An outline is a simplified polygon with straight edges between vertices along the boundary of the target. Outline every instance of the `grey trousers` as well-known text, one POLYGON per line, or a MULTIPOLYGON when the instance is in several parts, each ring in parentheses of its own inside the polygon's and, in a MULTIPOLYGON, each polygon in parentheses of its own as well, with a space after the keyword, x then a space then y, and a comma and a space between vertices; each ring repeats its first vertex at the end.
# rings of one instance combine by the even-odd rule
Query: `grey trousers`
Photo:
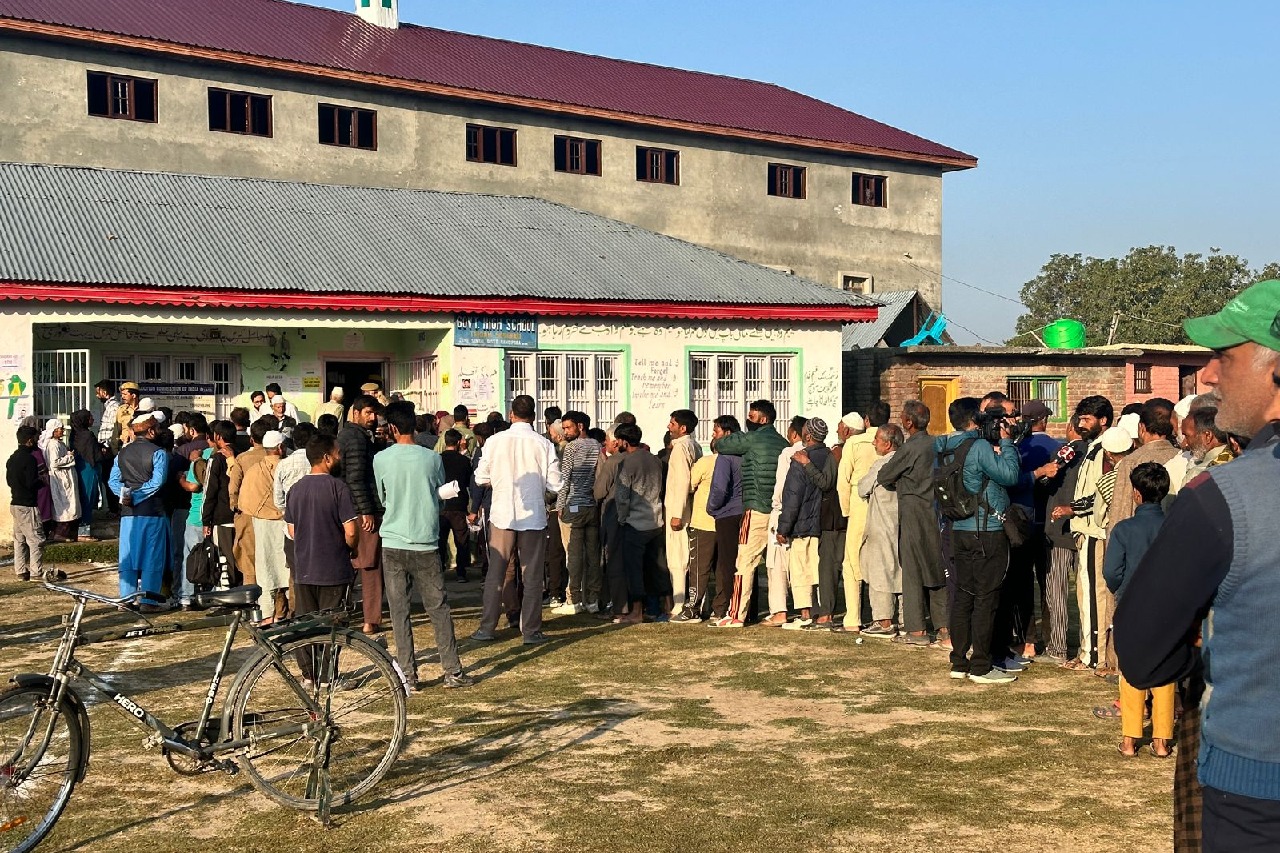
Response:
POLYGON ((817 603, 814 615, 820 617, 831 617, 836 611, 836 591, 845 551, 846 529, 822 530, 819 543, 818 590, 817 603))
POLYGON ((10 506, 13 523, 14 569, 17 576, 29 571, 31 577, 43 576, 43 550, 46 542, 38 507, 10 506))
POLYGON ((417 683, 417 669, 410 613, 412 586, 417 588, 423 600, 424 608, 431 621, 442 670, 449 675, 462 670, 457 651, 455 632, 444 586, 442 562, 438 551, 413 551, 389 548, 384 541, 382 555, 384 588, 389 607, 397 660, 411 687, 417 683))
POLYGON ((545 529, 516 531, 500 528, 490 524, 489 529, 489 568, 485 576, 483 603, 479 631, 491 633, 496 630, 502 612, 501 593, 507 567, 513 553, 517 556, 522 574, 523 596, 521 607, 520 629, 523 637, 529 637, 542 630, 542 598, 545 568, 544 564, 546 541, 545 529))

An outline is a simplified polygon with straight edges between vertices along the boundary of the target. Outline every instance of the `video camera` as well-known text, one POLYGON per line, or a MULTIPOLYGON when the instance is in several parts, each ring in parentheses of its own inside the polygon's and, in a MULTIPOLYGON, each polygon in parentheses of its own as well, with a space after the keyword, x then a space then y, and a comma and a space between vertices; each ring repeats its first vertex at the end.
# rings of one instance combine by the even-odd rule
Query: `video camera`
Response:
POLYGON ((998 445, 1003 437, 1001 433, 1002 425, 1008 433, 1008 437, 1016 444, 1028 436, 1031 430, 1031 424, 1021 419, 1016 415, 1007 414, 1001 406, 990 406, 987 410, 978 412, 974 419, 975 427, 983 438, 994 446, 998 445))

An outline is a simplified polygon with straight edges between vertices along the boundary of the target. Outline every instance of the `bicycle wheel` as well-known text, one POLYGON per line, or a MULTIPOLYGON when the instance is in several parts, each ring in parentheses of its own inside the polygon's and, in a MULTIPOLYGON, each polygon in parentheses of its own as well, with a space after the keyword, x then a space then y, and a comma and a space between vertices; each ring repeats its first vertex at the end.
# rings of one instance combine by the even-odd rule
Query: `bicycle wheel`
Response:
POLYGON ((256 788, 283 805, 302 810, 317 810, 320 804, 319 775, 327 757, 331 805, 347 805, 382 780, 401 749, 406 725, 406 701, 403 683, 386 650, 355 632, 341 631, 331 638, 327 629, 312 636, 287 641, 281 645, 284 673, 265 652, 251 659, 232 704, 234 739, 255 738, 255 743, 237 759, 256 788), (293 688, 296 681, 321 709, 320 720, 305 707, 293 688), (280 732, 285 728, 311 725, 311 732, 280 732))
POLYGON ((13 688, 0 693, 0 852, 23 853, 34 849, 55 825, 69 800, 80 771, 82 733, 78 719, 66 702, 57 710, 50 708, 48 688, 27 686, 13 688))

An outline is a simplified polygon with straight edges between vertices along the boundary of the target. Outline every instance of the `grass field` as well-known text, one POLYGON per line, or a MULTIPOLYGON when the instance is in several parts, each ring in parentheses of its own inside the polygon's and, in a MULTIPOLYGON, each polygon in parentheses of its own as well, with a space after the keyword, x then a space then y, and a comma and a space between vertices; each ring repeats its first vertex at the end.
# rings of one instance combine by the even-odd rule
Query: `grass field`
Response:
MULTIPOLYGON (((140 749, 145 732, 94 696, 90 771, 43 850, 145 853, 216 851, 597 851, 849 850, 854 851, 1065 851, 1160 850, 1169 848, 1172 762, 1118 757, 1119 723, 1097 721, 1089 709, 1112 701, 1114 689, 1096 678, 1038 664, 1012 686, 983 686, 948 679, 945 654, 842 635, 664 625, 615 628, 588 616, 547 618, 548 645, 525 648, 511 631, 494 643, 459 642, 463 661, 479 682, 466 690, 432 689, 410 696, 407 748, 387 779, 326 831, 305 816, 277 807, 237 775, 174 776, 160 754, 140 749)), ((223 633, 217 630, 83 648, 79 656, 93 669, 120 672, 119 686, 171 723, 195 719, 223 633)), ((69 600, 32 583, 18 584, 6 568, 0 586, 0 677, 47 668, 69 600)), ((449 584, 460 639, 477 625, 479 586, 449 584)), ((72 583, 114 595, 115 577, 111 570, 67 564, 72 583)), ((420 653, 433 651, 430 627, 420 615, 416 633, 420 653)), ((125 615, 98 610, 93 624, 125 624, 125 615)), ((439 667, 430 659, 420 669, 425 678, 438 678, 439 667)))

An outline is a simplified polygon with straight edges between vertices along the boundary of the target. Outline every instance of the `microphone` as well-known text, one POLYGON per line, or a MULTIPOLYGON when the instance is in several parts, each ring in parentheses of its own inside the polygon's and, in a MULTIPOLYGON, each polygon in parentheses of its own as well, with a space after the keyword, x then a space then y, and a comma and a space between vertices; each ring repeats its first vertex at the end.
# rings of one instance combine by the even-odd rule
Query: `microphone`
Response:
POLYGON ((1077 454, 1074 448, 1068 444, 1064 444, 1057 452, 1055 456, 1055 462, 1062 467, 1066 467, 1073 461, 1077 454))

